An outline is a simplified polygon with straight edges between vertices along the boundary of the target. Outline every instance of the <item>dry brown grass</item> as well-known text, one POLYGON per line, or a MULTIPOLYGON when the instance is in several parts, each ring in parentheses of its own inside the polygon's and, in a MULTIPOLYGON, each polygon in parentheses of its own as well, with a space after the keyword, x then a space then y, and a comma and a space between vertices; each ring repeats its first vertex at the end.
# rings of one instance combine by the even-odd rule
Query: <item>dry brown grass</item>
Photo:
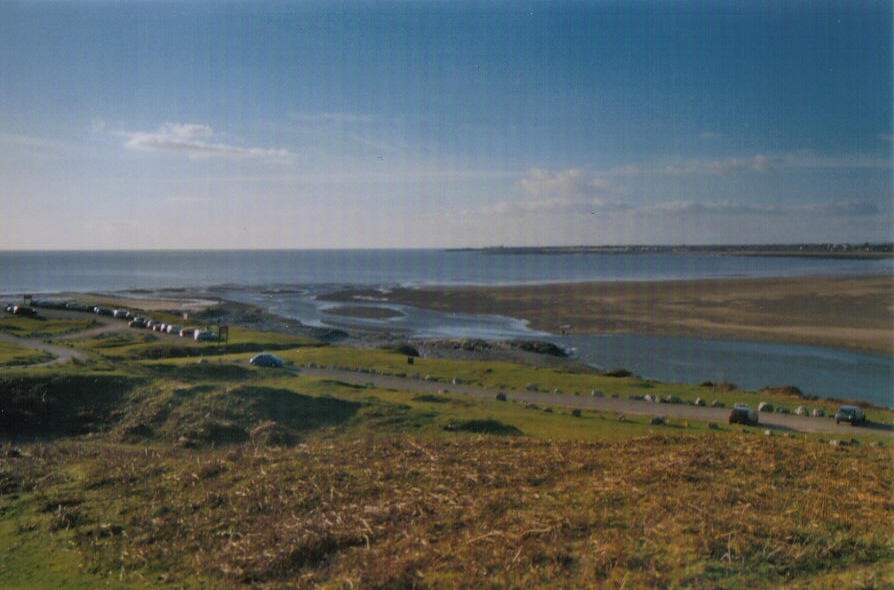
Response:
POLYGON ((62 504, 56 526, 74 529, 79 549, 95 571, 133 571, 173 582, 199 579, 216 586, 372 588, 565 587, 731 587, 844 582, 880 586, 891 583, 892 463, 889 449, 867 446, 836 448, 813 440, 772 437, 654 436, 620 442, 585 443, 536 441, 532 439, 446 435, 443 440, 406 437, 318 440, 290 449, 257 448, 248 445, 200 451, 170 448, 140 449, 69 442, 30 448, 25 456, 0 459, 0 469, 21 490, 41 490, 35 511, 62 504))

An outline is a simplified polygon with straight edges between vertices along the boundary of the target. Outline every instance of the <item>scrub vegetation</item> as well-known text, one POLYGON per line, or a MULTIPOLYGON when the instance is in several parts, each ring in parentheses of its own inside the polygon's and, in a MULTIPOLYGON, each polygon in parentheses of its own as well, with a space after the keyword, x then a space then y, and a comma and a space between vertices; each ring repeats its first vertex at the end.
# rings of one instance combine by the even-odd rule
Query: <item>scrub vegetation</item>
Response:
MULTIPOLYGON (((187 354, 148 332, 121 331, 71 343, 92 355, 87 362, 43 368, 6 368, 0 379, 0 586, 9 588, 304 587, 348 588, 575 587, 883 587, 891 583, 894 466, 886 435, 854 429, 854 436, 833 446, 827 436, 789 433, 764 436, 761 429, 678 419, 652 425, 648 417, 534 405, 448 392, 455 382, 495 391, 532 388, 567 395, 639 396, 648 393, 738 401, 754 395, 730 387, 673 385, 570 369, 541 368, 502 362, 412 359, 397 351, 335 347, 278 334, 233 331, 230 346, 186 343, 187 354), (443 382, 443 392, 401 390, 294 371, 308 365, 404 376, 443 382), (245 351, 276 349, 293 367, 266 370, 248 365, 245 351)), ((783 389, 758 394, 777 405, 797 403, 798 392, 783 389)), ((875 419, 891 422, 891 412, 875 409, 875 419)))

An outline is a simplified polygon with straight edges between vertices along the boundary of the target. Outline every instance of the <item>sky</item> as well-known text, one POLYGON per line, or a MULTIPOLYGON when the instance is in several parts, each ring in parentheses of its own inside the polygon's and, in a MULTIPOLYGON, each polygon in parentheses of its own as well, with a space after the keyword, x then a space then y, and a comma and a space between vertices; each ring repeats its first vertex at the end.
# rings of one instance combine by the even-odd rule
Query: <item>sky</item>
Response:
POLYGON ((0 1, 0 249, 414 248, 634 244, 728 244, 891 241, 894 237, 894 176, 892 164, 892 1, 508 2, 19 1, 0 1))

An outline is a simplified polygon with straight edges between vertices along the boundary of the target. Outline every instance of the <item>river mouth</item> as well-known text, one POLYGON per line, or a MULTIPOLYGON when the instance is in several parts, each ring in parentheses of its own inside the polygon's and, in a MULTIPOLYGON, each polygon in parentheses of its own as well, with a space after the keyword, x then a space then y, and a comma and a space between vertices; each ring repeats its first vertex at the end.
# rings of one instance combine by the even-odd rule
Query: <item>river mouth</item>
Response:
POLYGON ((324 311, 328 314, 348 318, 354 318, 370 320, 390 320, 405 317, 404 313, 398 310, 386 307, 368 306, 338 306, 340 307, 329 308, 324 311))
POLYGON ((278 315, 298 320, 305 325, 398 334, 408 339, 466 338, 488 340, 530 339, 546 341, 573 352, 574 359, 598 369, 624 368, 642 377, 659 381, 698 384, 705 381, 734 383, 741 389, 755 391, 765 387, 796 386, 807 395, 833 398, 862 400, 884 407, 894 406, 891 384, 894 380, 893 358, 832 348, 764 342, 637 334, 602 334, 564 335, 534 330, 524 320, 500 315, 443 312, 401 304, 383 305, 387 292, 383 290, 347 291, 345 286, 330 285, 325 287, 310 287, 303 291, 261 292, 249 289, 220 294, 224 298, 258 305, 278 315))

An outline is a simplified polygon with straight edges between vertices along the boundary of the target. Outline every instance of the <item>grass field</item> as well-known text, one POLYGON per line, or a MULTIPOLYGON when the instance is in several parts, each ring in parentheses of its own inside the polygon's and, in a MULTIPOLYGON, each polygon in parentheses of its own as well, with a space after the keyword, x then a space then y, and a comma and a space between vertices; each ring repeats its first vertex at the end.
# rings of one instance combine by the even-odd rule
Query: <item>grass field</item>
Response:
POLYGON ((5 342, 0 341, 0 367, 4 367, 33 364, 51 360, 53 357, 47 353, 5 342))
MULTIPOLYGON (((72 343, 92 355, 86 363, 28 369, 3 369, 0 379, 0 519, 0 588, 180 588, 239 587, 273 588, 664 587, 727 588, 751 587, 860 588, 891 586, 894 463, 886 436, 855 430, 852 438, 832 446, 828 436, 799 434, 764 436, 761 429, 676 419, 653 425, 648 417, 528 405, 460 395, 391 389, 247 365, 252 350, 273 349, 292 363, 436 379, 449 391, 454 380, 494 391, 532 387, 569 396, 588 395, 593 389, 621 397, 650 393, 736 402, 766 400, 791 407, 806 401, 790 394, 658 383, 579 370, 540 368, 502 362, 413 359, 391 351, 324 346, 312 340, 234 329, 229 347, 172 340, 141 331, 124 331, 72 343)), ((870 416, 890 422, 892 412, 874 409, 870 416)))
POLYGON ((34 318, 18 316, 0 316, 0 332, 5 332, 13 336, 30 338, 37 337, 50 337, 73 333, 87 329, 96 325, 95 320, 91 319, 76 320, 56 319, 34 318))

